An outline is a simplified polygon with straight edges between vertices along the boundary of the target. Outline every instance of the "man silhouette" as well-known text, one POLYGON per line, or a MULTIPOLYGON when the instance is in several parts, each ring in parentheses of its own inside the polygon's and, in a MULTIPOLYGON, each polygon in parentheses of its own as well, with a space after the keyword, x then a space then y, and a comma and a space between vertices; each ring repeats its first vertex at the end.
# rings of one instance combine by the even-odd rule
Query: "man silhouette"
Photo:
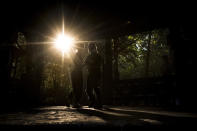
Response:
POLYGON ((85 65, 87 68, 88 73, 87 80, 87 94, 89 98, 89 107, 101 108, 102 107, 101 100, 100 86, 101 84, 101 57, 98 52, 97 49, 96 44, 94 43, 90 43, 88 47, 89 53, 85 61, 85 65))

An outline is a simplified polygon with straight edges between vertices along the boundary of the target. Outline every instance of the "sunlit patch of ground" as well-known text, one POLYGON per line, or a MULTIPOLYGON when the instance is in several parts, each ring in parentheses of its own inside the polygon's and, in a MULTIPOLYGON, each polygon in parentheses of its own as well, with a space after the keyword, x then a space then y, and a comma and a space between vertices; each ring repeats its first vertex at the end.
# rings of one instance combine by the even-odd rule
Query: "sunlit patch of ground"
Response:
POLYGON ((88 123, 88 124, 92 123, 105 124, 105 122, 103 119, 96 116, 90 116, 82 114, 76 111, 77 110, 73 108, 69 108, 62 106, 58 106, 54 107, 50 107, 38 108, 36 109, 32 112, 21 112, 6 114, 0 115, 0 124, 7 125, 27 125, 46 124, 60 124, 79 123, 88 123))
POLYGON ((149 122, 148 123, 159 125, 157 124, 161 125, 163 123, 157 120, 149 119, 139 119, 145 122, 149 122))

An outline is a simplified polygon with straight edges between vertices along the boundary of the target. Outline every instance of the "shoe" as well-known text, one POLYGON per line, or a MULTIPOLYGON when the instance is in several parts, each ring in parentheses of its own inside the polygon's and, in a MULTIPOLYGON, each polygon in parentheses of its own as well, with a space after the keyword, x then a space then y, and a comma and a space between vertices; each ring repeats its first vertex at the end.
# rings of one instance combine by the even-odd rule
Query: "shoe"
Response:
POLYGON ((69 107, 70 107, 70 104, 67 104, 64 106, 69 107))
POLYGON ((101 105, 95 105, 94 108, 97 109, 102 109, 104 107, 101 105))
POLYGON ((90 103, 88 107, 91 108, 95 107, 94 106, 94 103, 90 103))
POLYGON ((74 104, 73 107, 76 108, 81 108, 81 105, 77 103, 78 104, 74 104))

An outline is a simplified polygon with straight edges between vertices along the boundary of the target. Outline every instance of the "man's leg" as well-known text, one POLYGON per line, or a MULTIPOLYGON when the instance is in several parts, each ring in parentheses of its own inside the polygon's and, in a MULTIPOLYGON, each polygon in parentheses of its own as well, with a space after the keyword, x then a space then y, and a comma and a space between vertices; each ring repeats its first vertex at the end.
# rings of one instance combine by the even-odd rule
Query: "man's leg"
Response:
POLYGON ((98 85, 96 88, 95 86, 95 90, 94 88, 96 95, 97 99, 96 103, 96 107, 101 108, 102 108, 101 95, 100 87, 98 85))
POLYGON ((87 92, 89 99, 89 104, 90 102, 89 107, 93 107, 94 105, 95 100, 93 92, 93 84, 90 78, 89 77, 87 84, 87 92))

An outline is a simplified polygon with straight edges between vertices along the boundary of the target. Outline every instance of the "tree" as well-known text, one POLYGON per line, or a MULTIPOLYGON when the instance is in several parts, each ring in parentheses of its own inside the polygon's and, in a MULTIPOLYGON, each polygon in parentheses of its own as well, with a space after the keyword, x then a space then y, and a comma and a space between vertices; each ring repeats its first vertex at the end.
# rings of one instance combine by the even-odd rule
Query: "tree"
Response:
MULTIPOLYGON (((121 37, 117 39, 118 43, 118 47, 114 48, 114 53, 116 56, 118 51, 118 54, 118 70, 120 73, 120 79, 140 78, 149 75, 147 76, 153 77, 162 76, 162 68, 166 66, 163 61, 163 56, 169 56, 169 48, 167 44, 167 41, 168 29, 160 29, 158 30, 154 30, 152 31, 135 34, 130 35, 121 37)), ((117 59, 116 57, 114 57, 113 61, 117 61, 116 59, 117 59)))
POLYGON ((26 57, 25 53, 27 44, 26 41, 26 39, 23 33, 22 32, 18 32, 17 34, 17 38, 15 42, 12 45, 13 48, 12 49, 10 57, 10 68, 11 66, 10 77, 13 79, 21 79, 22 76, 25 72, 26 74, 26 65, 25 61, 26 57))

